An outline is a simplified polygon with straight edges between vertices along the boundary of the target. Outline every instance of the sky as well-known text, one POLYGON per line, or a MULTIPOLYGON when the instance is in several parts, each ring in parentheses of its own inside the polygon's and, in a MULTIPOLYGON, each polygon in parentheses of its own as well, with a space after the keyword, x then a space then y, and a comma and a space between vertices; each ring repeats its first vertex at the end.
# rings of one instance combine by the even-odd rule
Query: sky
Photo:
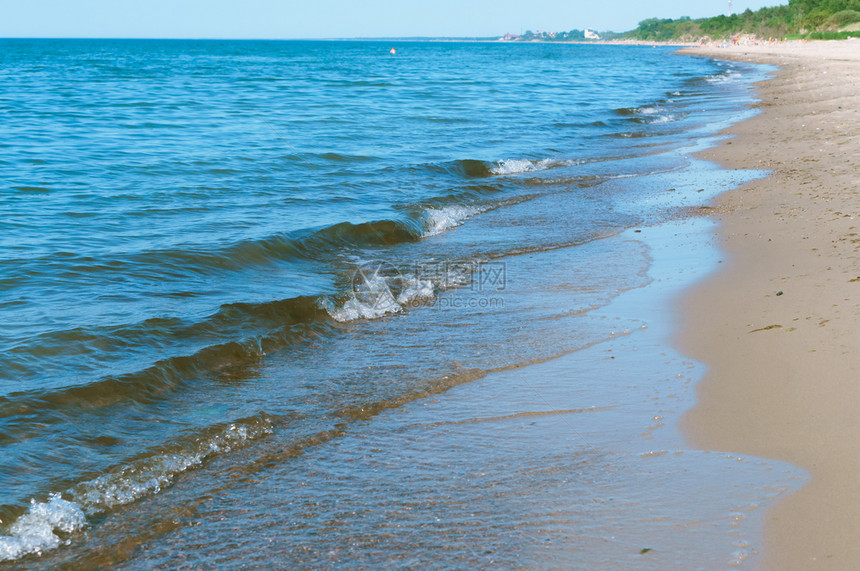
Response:
MULTIPOLYGON (((625 31, 635 28, 639 21, 648 18, 708 17, 728 12, 728 0, 601 0, 436 0, 432 1, 401 0, 0 0, 0 37, 187 38, 297 39, 302 38, 412 37, 417 36, 450 37, 485 37, 526 31, 565 31, 589 27, 599 30, 625 31)), ((786 4, 787 0, 734 0, 734 11, 786 4)))

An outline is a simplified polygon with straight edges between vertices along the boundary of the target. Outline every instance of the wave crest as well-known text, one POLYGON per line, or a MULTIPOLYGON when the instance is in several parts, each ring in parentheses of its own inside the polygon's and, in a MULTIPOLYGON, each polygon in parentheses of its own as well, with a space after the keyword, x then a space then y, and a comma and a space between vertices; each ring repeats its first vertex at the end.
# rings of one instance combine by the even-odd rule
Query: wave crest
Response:
POLYGON ((87 525, 87 515, 97 515, 117 506, 128 504, 148 495, 156 493, 169 486, 178 474, 199 465, 212 456, 224 454, 249 442, 273 433, 273 420, 266 415, 262 414, 223 425, 217 425, 206 431, 204 435, 196 435, 172 446, 173 450, 165 450, 118 467, 94 479, 80 483, 65 492, 69 500, 63 498, 60 493, 52 492, 44 503, 32 499, 28 510, 14 521, 8 530, 8 535, 0 536, 0 561, 14 560, 28 554, 38 554, 70 543, 70 539, 64 536, 83 530, 87 525))
POLYGON ((436 297, 437 286, 431 279, 421 279, 414 275, 408 274, 385 275, 383 267, 379 265, 375 270, 359 269, 353 281, 353 290, 345 301, 339 304, 328 298, 321 299, 321 305, 333 320, 343 323, 363 319, 374 319, 388 315, 400 313, 410 306, 428 302, 436 297))
POLYGON ((345 299, 337 300, 330 297, 319 298, 319 307, 325 310, 332 319, 342 323, 363 319, 374 319, 389 315, 401 313, 411 307, 428 304, 437 297, 439 292, 464 285, 472 279, 475 264, 467 263, 445 263, 424 265, 413 272, 402 272, 382 264, 365 264, 359 267, 353 275, 352 290, 345 299))
POLYGON ((574 166, 582 163, 582 161, 571 159, 541 159, 537 160, 525 159, 504 159, 496 162, 494 166, 490 169, 492 174, 497 175, 513 175, 531 172, 542 171, 561 167, 574 166))
POLYGON ((474 206, 469 206, 455 205, 438 208, 428 208, 424 214, 424 222, 425 226, 424 237, 434 236, 461 225, 471 217, 484 211, 484 209, 474 206))
POLYGON ((32 500, 29 510, 17 519, 9 528, 9 535, 0 537, 0 561, 12 560, 30 554, 40 554, 44 551, 53 549, 63 544, 68 544, 70 540, 62 538, 59 534, 69 534, 82 529, 87 526, 85 514, 77 503, 65 500, 57 493, 53 493, 45 503, 32 500))

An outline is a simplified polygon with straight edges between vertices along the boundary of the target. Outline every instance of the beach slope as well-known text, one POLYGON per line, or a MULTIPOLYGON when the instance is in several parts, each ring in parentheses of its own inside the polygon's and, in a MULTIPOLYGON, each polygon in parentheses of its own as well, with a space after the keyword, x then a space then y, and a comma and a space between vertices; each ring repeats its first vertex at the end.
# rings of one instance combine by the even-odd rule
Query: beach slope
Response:
POLYGON ((683 53, 779 65, 772 79, 759 85, 761 114, 730 129, 735 137, 705 156, 732 168, 770 169, 771 176, 721 196, 712 206, 721 226, 719 245, 726 253, 721 271, 691 292, 683 302, 686 322, 679 343, 686 352, 710 367, 698 390, 699 402, 684 418, 684 428, 695 446, 788 461, 810 472, 810 483, 772 508, 766 517, 764 567, 770 569, 850 569, 860 560, 860 276, 860 39, 841 42, 683 49, 683 53))

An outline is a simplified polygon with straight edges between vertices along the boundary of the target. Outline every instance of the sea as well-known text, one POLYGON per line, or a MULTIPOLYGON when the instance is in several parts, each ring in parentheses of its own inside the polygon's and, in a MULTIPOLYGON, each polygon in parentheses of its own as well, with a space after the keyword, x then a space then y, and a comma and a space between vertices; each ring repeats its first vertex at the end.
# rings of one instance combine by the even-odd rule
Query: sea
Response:
POLYGON ((693 154, 726 140, 721 130, 754 114, 755 86, 772 68, 677 54, 670 47, 438 41, 273 41, 0 39, 0 562, 0 568, 415 568, 720 569, 754 565, 761 555, 763 514, 772 503, 804 482, 805 475, 779 462, 691 448, 677 426, 706 368, 672 348, 680 329, 677 299, 722 262, 707 206, 712 197, 767 174, 724 169, 693 154))

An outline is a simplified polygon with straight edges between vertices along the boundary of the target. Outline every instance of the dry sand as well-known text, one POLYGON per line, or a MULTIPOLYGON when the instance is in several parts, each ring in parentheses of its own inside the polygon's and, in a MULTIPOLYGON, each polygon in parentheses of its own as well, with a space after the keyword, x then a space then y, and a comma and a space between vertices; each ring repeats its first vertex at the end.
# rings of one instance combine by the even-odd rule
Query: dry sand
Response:
POLYGON ((860 40, 760 46, 685 49, 681 52, 779 65, 774 78, 759 85, 761 114, 729 130, 737 136, 704 156, 733 168, 769 168, 773 175, 721 196, 714 205, 721 228, 718 245, 727 253, 721 271, 686 297, 683 303, 686 323, 679 343, 686 352, 711 367, 698 389, 699 403, 684 417, 684 429, 695 446, 784 460, 810 471, 811 482, 766 513, 764 569, 860 569, 860 40))

